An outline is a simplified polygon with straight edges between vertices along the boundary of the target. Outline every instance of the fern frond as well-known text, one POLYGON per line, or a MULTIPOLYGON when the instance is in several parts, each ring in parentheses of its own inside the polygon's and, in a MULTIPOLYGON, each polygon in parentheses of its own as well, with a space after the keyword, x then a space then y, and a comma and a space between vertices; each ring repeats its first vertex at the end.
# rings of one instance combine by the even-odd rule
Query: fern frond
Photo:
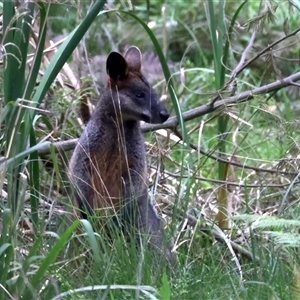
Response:
POLYGON ((295 248, 300 246, 300 235, 297 233, 290 233, 282 232, 276 231, 278 232, 270 231, 266 231, 265 233, 267 234, 274 240, 275 244, 284 246, 285 247, 291 247, 295 248))
POLYGON ((246 223, 250 224, 253 229, 259 228, 268 229, 280 230, 289 229, 297 227, 300 227, 300 220, 289 220, 273 216, 261 215, 250 215, 245 214, 234 217, 235 220, 242 220, 246 223))

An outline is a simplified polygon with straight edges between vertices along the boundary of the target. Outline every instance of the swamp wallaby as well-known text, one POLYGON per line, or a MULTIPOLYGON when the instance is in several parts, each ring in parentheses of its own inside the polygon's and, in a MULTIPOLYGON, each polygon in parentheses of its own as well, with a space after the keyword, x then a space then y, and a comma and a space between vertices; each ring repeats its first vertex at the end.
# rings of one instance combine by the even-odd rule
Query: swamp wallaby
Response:
POLYGON ((85 218, 88 214, 107 215, 108 211, 122 227, 125 233, 129 227, 135 228, 138 233, 144 234, 149 237, 149 242, 152 247, 164 252, 168 261, 174 262, 174 255, 165 244, 164 233, 159 220, 148 198, 146 156, 144 140, 140 127, 140 120, 150 123, 163 123, 168 119, 169 115, 167 110, 160 102, 154 90, 141 74, 141 51, 136 47, 132 46, 127 51, 124 57, 116 52, 111 52, 107 59, 106 65, 108 76, 108 82, 83 133, 80 137, 70 162, 70 176, 75 188, 75 195, 78 206, 85 218))

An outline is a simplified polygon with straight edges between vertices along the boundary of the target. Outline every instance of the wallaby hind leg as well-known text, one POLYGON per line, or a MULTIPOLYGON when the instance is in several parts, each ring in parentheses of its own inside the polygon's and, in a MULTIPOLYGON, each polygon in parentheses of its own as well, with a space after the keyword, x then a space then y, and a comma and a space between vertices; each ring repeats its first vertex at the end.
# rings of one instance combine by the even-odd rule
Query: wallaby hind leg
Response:
POLYGON ((147 239, 149 237, 150 246, 157 254, 166 258, 169 264, 174 265, 176 260, 175 253, 171 251, 171 247, 166 242, 164 233, 161 222, 156 213, 153 207, 149 201, 147 196, 144 196, 141 200, 141 197, 138 202, 138 211, 137 228, 139 232, 146 235, 147 239))

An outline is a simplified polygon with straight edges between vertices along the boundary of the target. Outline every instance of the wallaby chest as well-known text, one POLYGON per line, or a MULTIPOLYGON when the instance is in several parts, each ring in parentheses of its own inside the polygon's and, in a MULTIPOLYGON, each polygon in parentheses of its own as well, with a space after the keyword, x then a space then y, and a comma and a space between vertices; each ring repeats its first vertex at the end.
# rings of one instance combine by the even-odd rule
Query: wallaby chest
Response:
MULTIPOLYGON (((141 190, 145 190, 146 184, 146 156, 144 146, 144 141, 139 128, 137 121, 136 124, 130 124, 130 126, 125 123, 121 127, 111 126, 102 126, 99 134, 91 144, 93 144, 89 152, 89 162, 91 166, 91 193, 93 196, 93 207, 102 209, 110 208, 119 209, 124 199, 125 190, 134 196, 138 196, 141 190)), ((88 125, 86 131, 90 130, 88 125)), ((93 127, 93 132, 96 130, 93 127)))

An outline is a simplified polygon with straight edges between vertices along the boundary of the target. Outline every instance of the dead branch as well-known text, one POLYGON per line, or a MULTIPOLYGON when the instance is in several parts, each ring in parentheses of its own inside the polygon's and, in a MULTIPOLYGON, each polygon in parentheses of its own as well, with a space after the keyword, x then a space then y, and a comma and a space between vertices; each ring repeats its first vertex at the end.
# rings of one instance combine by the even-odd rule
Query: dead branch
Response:
MULTIPOLYGON (((211 103, 205 104, 185 112, 182 115, 184 121, 188 121, 223 108, 229 105, 232 105, 249 101, 258 95, 266 94, 294 84, 296 81, 300 80, 300 71, 285 78, 257 88, 243 92, 237 95, 222 99, 215 102, 211 107, 211 103)), ((214 160, 246 169, 254 170, 258 172, 275 173, 294 176, 295 173, 257 167, 247 165, 225 159, 211 154, 200 149, 196 146, 190 143, 189 146, 204 155, 214 160)), ((182 139, 181 135, 177 129, 179 123, 176 116, 172 116, 163 124, 144 124, 141 129, 144 133, 161 129, 172 129, 176 135, 182 139)), ((77 139, 73 139, 69 140, 56 142, 52 144, 57 152, 74 150, 77 140, 77 139)), ((39 148, 39 155, 50 153, 50 144, 46 144, 39 148)))

